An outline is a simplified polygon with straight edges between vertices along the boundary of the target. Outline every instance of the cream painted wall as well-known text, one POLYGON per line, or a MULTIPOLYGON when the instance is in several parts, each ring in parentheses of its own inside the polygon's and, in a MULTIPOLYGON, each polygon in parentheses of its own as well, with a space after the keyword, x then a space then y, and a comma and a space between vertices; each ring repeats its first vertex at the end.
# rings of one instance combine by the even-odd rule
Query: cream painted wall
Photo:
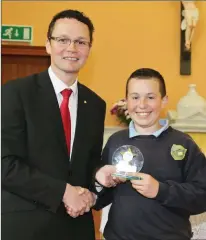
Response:
POLYGON ((168 94, 170 99, 168 107, 170 109, 175 108, 180 97, 186 94, 189 83, 196 83, 198 92, 206 99, 206 76, 205 72, 206 64, 206 2, 196 2, 200 12, 200 20, 196 29, 192 51, 192 76, 179 76, 179 69, 180 21, 180 2, 176 1, 113 1, 56 1, 46 2, 24 1, 20 2, 2 1, 2 24, 19 24, 32 25, 34 28, 34 36, 33 45, 44 45, 46 39, 47 27, 53 15, 62 10, 67 8, 77 9, 86 13, 92 20, 96 28, 91 55, 87 64, 80 74, 80 81, 98 93, 107 103, 107 110, 106 125, 117 125, 115 117, 110 115, 109 110, 115 101, 124 97, 125 86, 126 80, 132 71, 141 67, 151 67, 160 71, 166 79, 168 94))

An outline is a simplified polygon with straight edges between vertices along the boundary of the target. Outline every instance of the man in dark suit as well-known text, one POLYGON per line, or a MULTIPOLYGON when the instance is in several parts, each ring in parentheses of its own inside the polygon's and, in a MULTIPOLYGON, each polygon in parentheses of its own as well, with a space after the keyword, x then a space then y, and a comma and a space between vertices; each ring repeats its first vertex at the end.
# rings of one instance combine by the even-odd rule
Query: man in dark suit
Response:
POLYGON ((105 111, 106 106, 104 101, 92 91, 77 81, 78 74, 88 58, 93 38, 94 27, 90 19, 78 11, 70 10, 65 10, 54 16, 49 26, 47 37, 46 49, 51 58, 51 65, 47 71, 20 79, 9 82, 2 87, 2 240, 59 240, 94 240, 94 226, 91 208, 95 204, 94 187, 95 170, 99 164, 103 139, 105 111))

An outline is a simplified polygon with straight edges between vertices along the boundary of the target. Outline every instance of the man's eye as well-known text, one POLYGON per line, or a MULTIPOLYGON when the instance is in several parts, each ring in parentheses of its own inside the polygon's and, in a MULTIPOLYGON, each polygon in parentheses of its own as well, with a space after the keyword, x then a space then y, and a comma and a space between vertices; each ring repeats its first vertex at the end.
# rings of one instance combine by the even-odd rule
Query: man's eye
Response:
POLYGON ((75 42, 79 45, 86 45, 86 42, 82 41, 79 41, 79 40, 75 42))
POLYGON ((58 38, 58 42, 62 44, 67 44, 68 43, 68 39, 64 38, 60 38, 59 40, 58 38))
POLYGON ((136 96, 134 97, 131 98, 135 100, 139 99, 140 98, 136 96))
POLYGON ((147 97, 150 99, 154 99, 156 97, 151 96, 147 97))

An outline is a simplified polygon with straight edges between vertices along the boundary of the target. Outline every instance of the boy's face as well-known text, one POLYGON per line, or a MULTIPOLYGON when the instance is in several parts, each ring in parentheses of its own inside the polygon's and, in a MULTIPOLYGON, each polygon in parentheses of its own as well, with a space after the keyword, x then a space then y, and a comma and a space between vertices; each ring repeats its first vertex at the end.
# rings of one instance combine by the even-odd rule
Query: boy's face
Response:
POLYGON ((158 80, 153 78, 149 79, 139 79, 131 78, 128 85, 127 104, 129 114, 135 125, 138 130, 144 129, 144 132, 152 133, 160 128, 159 121, 161 111, 167 103, 167 96, 162 98, 161 95, 158 80))

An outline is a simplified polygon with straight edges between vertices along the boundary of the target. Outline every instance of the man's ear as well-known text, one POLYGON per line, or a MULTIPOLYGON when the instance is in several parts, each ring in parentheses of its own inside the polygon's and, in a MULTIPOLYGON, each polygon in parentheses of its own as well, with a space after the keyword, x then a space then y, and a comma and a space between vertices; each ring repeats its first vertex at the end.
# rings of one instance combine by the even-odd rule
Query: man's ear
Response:
POLYGON ((46 50, 46 51, 50 56, 51 52, 51 45, 49 40, 47 39, 45 44, 46 50))

